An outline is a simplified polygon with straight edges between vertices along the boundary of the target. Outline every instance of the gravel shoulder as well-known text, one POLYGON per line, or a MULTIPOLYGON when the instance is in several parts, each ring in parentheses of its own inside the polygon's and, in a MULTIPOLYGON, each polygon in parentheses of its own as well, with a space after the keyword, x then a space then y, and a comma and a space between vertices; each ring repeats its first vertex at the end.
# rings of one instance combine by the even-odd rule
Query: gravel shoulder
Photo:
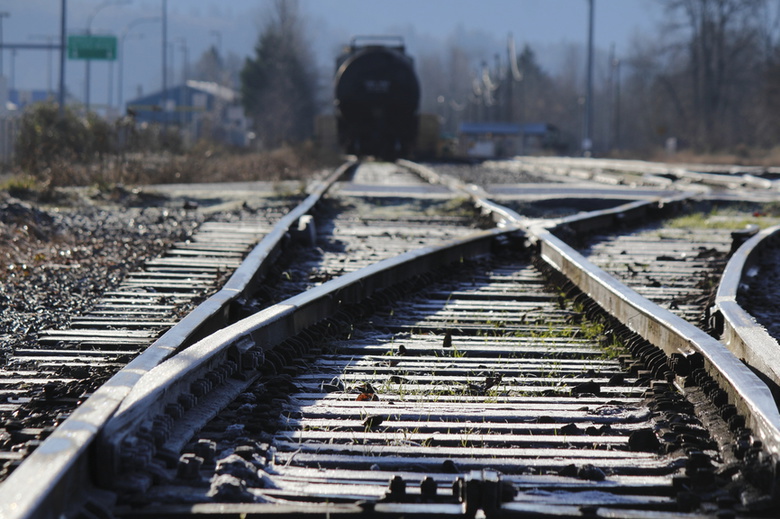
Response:
POLYGON ((175 241, 186 239, 204 219, 203 211, 197 210, 198 204, 160 195, 117 188, 108 193, 85 190, 71 190, 59 194, 57 200, 45 202, 21 200, 0 192, 0 309, 0 366, 14 348, 34 345, 39 330, 51 328, 67 327, 71 318, 86 311, 105 291, 117 286, 128 273, 138 269, 145 261, 158 255, 175 241))

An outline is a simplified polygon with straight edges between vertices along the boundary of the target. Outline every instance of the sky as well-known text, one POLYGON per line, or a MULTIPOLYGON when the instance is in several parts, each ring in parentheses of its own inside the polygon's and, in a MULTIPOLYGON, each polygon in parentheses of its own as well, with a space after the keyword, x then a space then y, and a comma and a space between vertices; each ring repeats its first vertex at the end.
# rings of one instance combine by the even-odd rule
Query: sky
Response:
MULTIPOLYGON (((394 34, 404 36, 409 53, 413 55, 437 49, 457 35, 485 48, 486 58, 503 51, 507 36, 512 33, 519 47, 527 43, 536 49, 567 43, 586 43, 588 0, 298 0, 301 14, 305 17, 309 39, 318 64, 323 71, 332 71, 333 60, 339 48, 356 35, 394 34)), ((89 98, 91 104, 117 106, 120 94, 125 100, 159 90, 162 85, 162 50, 161 23, 163 0, 67 0, 67 34, 85 34, 88 24, 92 34, 112 34, 119 37, 122 59, 115 62, 92 61, 89 68, 89 98), (123 81, 119 87, 120 68, 123 81)), ((184 62, 194 63, 210 46, 217 46, 223 55, 231 53, 241 58, 251 56, 271 0, 167 0, 168 40, 173 44, 168 60, 178 72, 175 82, 181 82, 180 70, 184 62)), ((607 52, 613 44, 618 55, 627 51, 637 34, 651 35, 663 13, 656 0, 594 0, 594 43, 598 51, 607 52)), ((61 0, 0 0, 0 17, 3 44, 43 43, 59 38, 61 0)), ((24 90, 56 88, 59 80, 59 53, 42 50, 4 50, 2 54, 2 73, 11 87, 24 90)), ((65 77, 69 93, 83 101, 87 94, 87 74, 85 61, 67 60, 65 77)))

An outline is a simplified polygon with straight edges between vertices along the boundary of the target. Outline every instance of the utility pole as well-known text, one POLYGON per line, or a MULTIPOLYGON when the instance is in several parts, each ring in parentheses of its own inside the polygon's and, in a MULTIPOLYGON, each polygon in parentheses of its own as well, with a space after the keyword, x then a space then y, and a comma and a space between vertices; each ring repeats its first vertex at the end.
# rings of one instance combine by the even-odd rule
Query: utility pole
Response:
POLYGON ((182 85, 186 85, 186 83, 189 78, 189 50, 186 39, 182 37, 177 37, 176 41, 179 45, 183 55, 182 76, 182 85))
POLYGON ((167 0, 162 0, 162 106, 162 114, 164 127, 167 131, 167 123, 168 119, 167 112, 167 53, 168 48, 167 35, 167 0))
MULTIPOLYGON (((7 18, 11 16, 9 12, 0 12, 0 46, 2 45, 3 37, 2 22, 3 18, 7 18)), ((1 48, 0 50, 0 76, 4 75, 3 66, 3 53, 1 48)))
POLYGON ((613 99, 614 95, 615 75, 615 45, 613 41, 610 47, 609 60, 609 69, 607 89, 609 97, 606 108, 607 133, 606 131, 607 150, 612 151, 614 144, 613 134, 614 106, 613 99))
POLYGON ((614 121, 613 125, 614 137, 614 145, 617 150, 620 150, 621 146, 621 136, 620 132, 621 118, 621 63, 620 59, 615 59, 613 66, 615 70, 615 76, 614 109, 614 121))
POLYGON ((61 0, 61 18, 60 51, 60 65, 59 88, 59 112, 60 118, 64 114, 65 100, 65 73, 66 53, 67 49, 66 42, 66 20, 67 0, 61 0))
POLYGON ((507 60, 508 66, 506 76, 506 84, 507 88, 506 97, 507 104, 506 108, 507 116, 507 122, 514 122, 513 89, 514 78, 513 71, 513 67, 516 68, 516 63, 511 63, 516 59, 514 49, 514 42, 511 33, 508 37, 507 46, 507 60))
POLYGON ((589 6, 588 40, 587 59, 587 69, 586 92, 582 149, 583 155, 590 156, 592 148, 592 92, 593 70, 593 38, 594 16, 594 0, 588 0, 589 6))

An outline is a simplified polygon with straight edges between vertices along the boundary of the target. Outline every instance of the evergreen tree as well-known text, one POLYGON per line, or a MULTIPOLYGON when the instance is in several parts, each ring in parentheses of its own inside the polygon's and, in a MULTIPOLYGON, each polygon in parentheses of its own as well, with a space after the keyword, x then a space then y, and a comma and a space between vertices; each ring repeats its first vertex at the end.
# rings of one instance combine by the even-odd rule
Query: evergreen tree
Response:
POLYGON ((276 0, 267 22, 259 37, 255 50, 255 58, 247 58, 241 73, 241 87, 243 103, 247 115, 253 119, 256 133, 265 147, 275 147, 285 142, 296 142, 310 137, 316 112, 316 100, 317 78, 311 51, 304 37, 304 25, 298 13, 298 6, 296 0, 276 0))

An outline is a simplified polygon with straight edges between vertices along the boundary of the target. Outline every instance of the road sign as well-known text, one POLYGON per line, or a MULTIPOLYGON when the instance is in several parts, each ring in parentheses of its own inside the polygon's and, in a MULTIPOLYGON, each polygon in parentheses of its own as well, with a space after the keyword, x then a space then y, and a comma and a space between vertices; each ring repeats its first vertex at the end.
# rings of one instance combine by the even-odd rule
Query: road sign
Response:
POLYGON ((68 37, 68 59, 93 60, 115 60, 117 55, 117 38, 114 36, 72 35, 68 37))

